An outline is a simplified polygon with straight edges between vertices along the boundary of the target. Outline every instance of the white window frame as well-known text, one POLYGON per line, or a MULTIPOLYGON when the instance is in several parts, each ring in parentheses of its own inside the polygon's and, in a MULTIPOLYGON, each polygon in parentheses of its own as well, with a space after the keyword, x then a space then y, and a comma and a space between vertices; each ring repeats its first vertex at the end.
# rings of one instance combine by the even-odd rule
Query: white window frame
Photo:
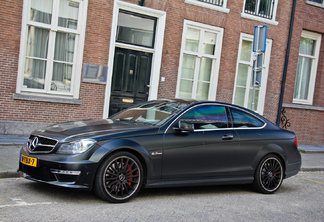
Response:
POLYGON ((214 5, 209 3, 203 2, 196 0, 185 0, 185 3, 190 4, 197 6, 206 8, 211 9, 222 12, 227 13, 231 12, 230 11, 230 9, 226 8, 227 6, 227 0, 223 0, 223 5, 221 6, 214 5))
POLYGON ((319 7, 324 8, 324 1, 321 3, 319 3, 307 0, 306 2, 307 4, 319 7))
MULTIPOLYGON (((320 34, 307 31, 303 30, 301 36, 301 37, 311 39, 316 41, 315 49, 314 51, 314 55, 312 56, 298 53, 298 55, 303 57, 310 58, 313 60, 310 74, 309 86, 308 91, 308 99, 305 100, 301 99, 297 99, 293 98, 293 103, 309 105, 313 105, 313 100, 315 88, 316 77, 320 51, 321 43, 321 39, 322 35, 320 34)), ((296 72, 296 78, 297 76, 297 70, 296 72)))
POLYGON ((55 103, 60 101, 56 98, 69 99, 78 99, 80 87, 83 55, 87 14, 88 0, 73 0, 71 1, 79 3, 78 26, 76 30, 68 28, 61 27, 57 25, 57 19, 59 8, 59 0, 53 0, 52 19, 52 24, 46 24, 38 22, 30 21, 30 12, 31 0, 24 0, 23 7, 22 25, 20 45, 18 72, 17 78, 16 93, 19 95, 36 96, 35 98, 31 97, 27 100, 39 100, 39 96, 50 98, 46 101, 51 101, 51 97, 55 103), (23 87, 26 56, 26 49, 28 34, 28 26, 32 26, 50 30, 49 31, 49 40, 47 58, 48 64, 46 68, 45 81, 44 89, 25 88, 23 87), (52 76, 55 44, 55 37, 57 31, 74 34, 76 34, 74 55, 73 60, 73 70, 71 78, 71 87, 70 92, 66 92, 50 91, 49 88, 52 76))
MULTIPOLYGON (((178 77, 176 93, 176 98, 180 98, 179 95, 181 77, 183 58, 183 54, 192 55, 196 56, 195 74, 194 79, 194 83, 192 91, 192 99, 196 98, 197 91, 198 77, 200 64, 198 60, 202 58, 209 58, 213 59, 213 62, 211 72, 208 100, 212 101, 216 101, 216 96, 218 80, 220 63, 221 54, 223 38, 224 29, 217 27, 195 22, 187 20, 185 20, 184 25, 182 37, 182 42, 178 72, 178 77), (200 45, 198 51, 199 52, 193 52, 185 50, 187 31, 188 28, 200 29, 200 33, 206 32, 204 31, 212 32, 217 34, 215 53, 214 55, 210 55, 202 54, 201 50, 203 41, 200 41, 200 45)), ((199 37, 201 38, 202 33, 199 37)))
MULTIPOLYGON (((252 90, 252 87, 250 87, 252 81, 253 61, 253 52, 251 52, 251 55, 250 62, 240 60, 241 53, 243 40, 253 42, 253 35, 248 34, 244 33, 241 33, 240 38, 239 49, 238 53, 236 70, 234 86, 232 102, 234 105, 236 89, 236 85, 238 73, 239 64, 244 64, 249 66, 248 71, 248 75, 246 85, 246 90, 244 102, 244 107, 248 109, 251 109, 251 107, 248 107, 249 99, 249 93, 251 88, 252 90)), ((254 111, 262 115, 263 115, 264 109, 265 99, 267 87, 267 84, 269 68, 271 52, 272 44, 272 40, 267 38, 266 43, 265 59, 264 61, 262 70, 261 85, 259 93, 258 102, 257 106, 254 111)))
MULTIPOLYGON (((241 17, 244 18, 257 21, 260 22, 273 25, 278 25, 278 22, 275 20, 276 18, 278 3, 279 0, 272 0, 275 1, 273 7, 273 12, 272 19, 263 18, 256 15, 252 15, 247 13, 245 13, 245 10, 246 0, 245 0, 243 5, 242 14, 241 12, 241 17)), ((258 0, 258 4, 259 2, 261 0, 258 0)))

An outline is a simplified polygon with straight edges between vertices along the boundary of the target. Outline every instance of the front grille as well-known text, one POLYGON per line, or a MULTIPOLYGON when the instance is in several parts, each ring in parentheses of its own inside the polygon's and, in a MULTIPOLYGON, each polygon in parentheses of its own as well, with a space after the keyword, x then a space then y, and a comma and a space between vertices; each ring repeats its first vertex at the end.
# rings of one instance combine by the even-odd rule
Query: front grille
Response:
POLYGON ((30 153, 48 153, 52 151, 54 149, 58 142, 58 140, 53 139, 45 137, 39 136, 31 135, 27 143, 27 147, 30 153))

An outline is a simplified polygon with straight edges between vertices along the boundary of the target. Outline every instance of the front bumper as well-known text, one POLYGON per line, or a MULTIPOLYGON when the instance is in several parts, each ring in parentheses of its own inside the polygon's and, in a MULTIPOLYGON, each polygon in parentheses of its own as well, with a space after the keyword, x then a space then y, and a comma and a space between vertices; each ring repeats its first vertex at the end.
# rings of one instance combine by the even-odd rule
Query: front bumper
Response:
POLYGON ((19 174, 27 179, 35 181, 49 184, 64 187, 75 188, 79 188, 91 190, 98 165, 98 163, 87 160, 73 161, 69 161, 68 159, 58 158, 52 158, 54 154, 46 155, 33 155, 27 152, 22 149, 20 155, 22 154, 31 157, 37 158, 37 167, 29 166, 24 164, 19 161, 19 168, 18 170, 19 174))

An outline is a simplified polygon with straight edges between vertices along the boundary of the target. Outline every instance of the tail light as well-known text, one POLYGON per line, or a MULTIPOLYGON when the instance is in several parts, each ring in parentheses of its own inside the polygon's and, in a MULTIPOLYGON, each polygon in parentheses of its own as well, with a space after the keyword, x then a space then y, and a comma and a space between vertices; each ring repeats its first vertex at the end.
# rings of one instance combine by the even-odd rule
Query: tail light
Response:
POLYGON ((294 141, 295 144, 298 149, 298 145, 297 138, 295 138, 294 141))

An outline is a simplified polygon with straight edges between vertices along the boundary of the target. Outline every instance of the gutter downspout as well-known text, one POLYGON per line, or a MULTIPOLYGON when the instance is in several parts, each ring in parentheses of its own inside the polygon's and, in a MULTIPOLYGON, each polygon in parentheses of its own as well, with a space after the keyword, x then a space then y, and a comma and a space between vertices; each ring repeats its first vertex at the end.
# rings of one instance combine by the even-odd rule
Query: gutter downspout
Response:
POLYGON ((289 61, 290 49, 292 36, 294 20, 295 15, 296 5, 297 0, 293 0, 293 3, 291 15, 290 25, 288 39, 286 52, 285 61, 283 75, 281 86, 280 96, 278 109, 277 116, 276 125, 280 127, 281 113, 283 100, 285 88, 287 73, 288 65, 289 61))

